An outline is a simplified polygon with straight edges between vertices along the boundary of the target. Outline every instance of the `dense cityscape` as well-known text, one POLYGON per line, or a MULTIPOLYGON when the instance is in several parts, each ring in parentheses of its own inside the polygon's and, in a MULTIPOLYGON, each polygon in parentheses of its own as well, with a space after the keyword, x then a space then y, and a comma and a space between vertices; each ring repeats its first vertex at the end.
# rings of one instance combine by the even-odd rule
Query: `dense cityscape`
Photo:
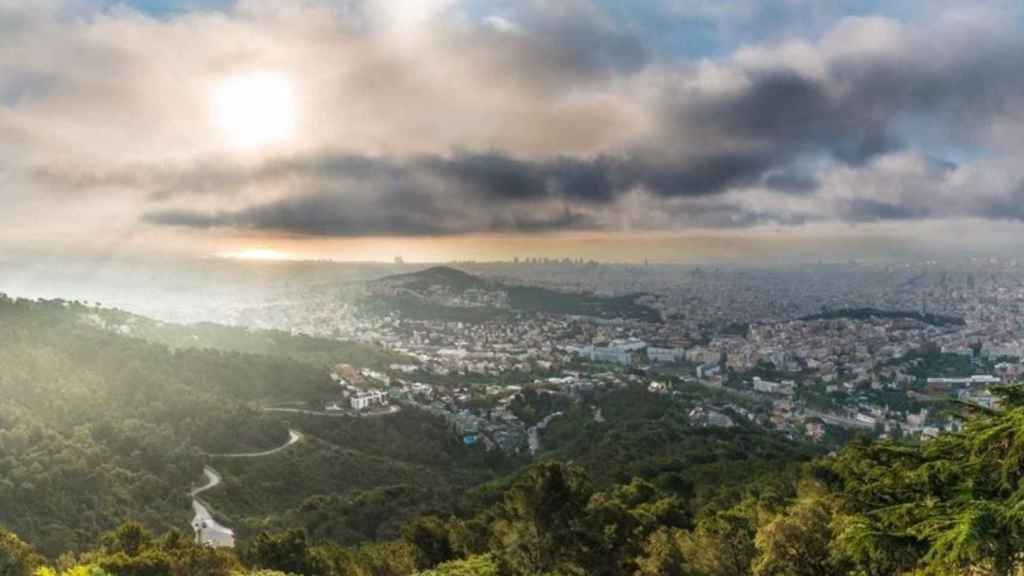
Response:
POLYGON ((1021 370, 1024 272, 1014 261, 968 260, 958 263, 804 265, 783 272, 748 268, 687 268, 653 265, 605 265, 567 261, 488 264, 463 263, 462 268, 398 266, 413 270, 347 285, 343 297, 331 301, 318 296, 314 287, 238 315, 251 326, 368 343, 407 358, 378 371, 356 365, 332 376, 340 387, 338 400, 315 408, 360 411, 386 404, 412 403, 445 417, 466 441, 511 451, 529 451, 538 421, 567 402, 580 402, 590 390, 642 384, 671 402, 673 394, 686 388, 719 392, 695 413, 703 421, 728 426, 740 420, 791 436, 838 444, 857 432, 887 438, 931 436, 960 429, 960 421, 945 408, 951 399, 991 409, 996 402, 989 387, 1015 382, 1021 370), (510 302, 509 287, 512 278, 548 277, 542 289, 585 290, 593 279, 617 278, 597 292, 610 299, 624 296, 655 315, 637 314, 635 309, 601 311, 601 316, 517 310, 510 302), (556 395, 563 401, 550 403, 551 412, 523 422, 514 409, 525 393, 556 395), (365 301, 398 295, 421 304, 415 313, 400 301, 388 309, 366 306, 365 301), (570 286, 556 281, 559 276, 572 278, 570 286))

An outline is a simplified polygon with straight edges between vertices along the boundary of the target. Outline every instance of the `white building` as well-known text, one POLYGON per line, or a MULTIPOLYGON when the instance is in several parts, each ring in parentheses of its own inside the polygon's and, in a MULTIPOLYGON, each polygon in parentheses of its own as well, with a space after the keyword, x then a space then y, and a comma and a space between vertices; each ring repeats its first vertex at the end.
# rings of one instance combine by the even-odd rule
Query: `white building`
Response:
POLYGON ((1001 381, 998 377, 990 375, 973 375, 969 377, 955 378, 927 378, 927 384, 975 385, 980 384, 999 384, 1001 381))
POLYGON ((867 414, 861 413, 857 413, 854 419, 866 425, 873 426, 877 424, 877 419, 873 416, 867 414))
POLYGON ((372 390, 355 395, 350 398, 351 407, 356 410, 365 410, 371 406, 380 405, 385 405, 387 402, 387 395, 382 391, 376 390, 372 390))
POLYGON ((781 387, 780 383, 764 380, 759 377, 753 377, 753 387, 755 391, 773 394, 778 392, 781 387))
POLYGON ((657 363, 674 363, 686 357, 685 350, 678 348, 663 348, 651 346, 647 348, 647 354, 649 361, 657 363))
POLYGON ((583 346, 568 348, 577 355, 588 359, 595 362, 610 362, 628 366, 632 364, 632 354, 630 351, 616 347, 604 347, 583 346))
POLYGON ((696 368, 696 375, 698 379, 706 379, 720 373, 720 365, 716 362, 711 362, 706 364, 701 365, 696 368))
POLYGON ((648 386, 648 391, 655 393, 662 394, 668 392, 668 387, 666 383, 658 381, 652 381, 648 386))

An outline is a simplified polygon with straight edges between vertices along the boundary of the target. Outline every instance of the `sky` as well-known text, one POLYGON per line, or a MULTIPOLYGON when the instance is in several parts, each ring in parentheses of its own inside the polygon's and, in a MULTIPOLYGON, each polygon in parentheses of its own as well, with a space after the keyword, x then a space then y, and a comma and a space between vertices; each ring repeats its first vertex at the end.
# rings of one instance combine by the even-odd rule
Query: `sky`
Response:
POLYGON ((432 261, 540 256, 625 260, 684 260, 713 246, 733 246, 729 257, 795 253, 821 259, 834 253, 905 254, 909 245, 959 252, 992 248, 1013 254, 1024 231, 1024 6, 1018 1, 880 0, 634 0, 134 0, 0 0, 0 254, 271 255, 345 260, 392 259, 432 261))

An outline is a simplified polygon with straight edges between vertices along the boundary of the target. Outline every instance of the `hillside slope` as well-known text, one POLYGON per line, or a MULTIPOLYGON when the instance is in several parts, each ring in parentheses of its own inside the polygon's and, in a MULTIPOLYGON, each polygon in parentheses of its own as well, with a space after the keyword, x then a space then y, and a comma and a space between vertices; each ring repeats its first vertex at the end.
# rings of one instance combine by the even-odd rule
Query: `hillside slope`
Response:
POLYGON ((599 296, 591 294, 562 292, 541 287, 514 285, 469 274, 451 267, 439 266, 416 272, 385 277, 365 284, 368 296, 363 303, 367 309, 380 313, 396 312, 407 319, 425 320, 483 321, 502 318, 514 314, 540 314, 588 316, 607 319, 622 318, 659 322, 661 317, 657 311, 637 302, 644 294, 631 294, 614 297, 599 296))

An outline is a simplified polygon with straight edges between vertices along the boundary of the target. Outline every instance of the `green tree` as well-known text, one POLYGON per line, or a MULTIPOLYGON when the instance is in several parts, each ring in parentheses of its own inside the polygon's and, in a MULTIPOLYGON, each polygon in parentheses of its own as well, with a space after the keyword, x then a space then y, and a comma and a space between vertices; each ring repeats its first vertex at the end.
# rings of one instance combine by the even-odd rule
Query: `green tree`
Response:
POLYGON ((1024 564, 1024 438, 1024 397, 1019 386, 1001 390, 1005 410, 978 414, 969 420, 962 433, 941 435, 916 447, 889 442, 858 441, 815 467, 817 475, 829 485, 845 518, 837 539, 839 547, 867 573, 883 574, 881 567, 905 568, 904 563, 892 561, 899 552, 912 568, 932 574, 960 574, 972 571, 1000 576, 1015 574, 1024 564))
POLYGON ((436 567, 435 569, 420 573, 418 576, 498 576, 498 570, 494 560, 488 555, 475 556, 462 560, 447 562, 436 567))
POLYGON ((152 534, 137 522, 126 522, 114 530, 103 535, 101 541, 106 550, 110 553, 123 553, 128 556, 135 556, 141 553, 144 549, 149 548, 153 541, 152 534))
POLYGON ((502 574, 541 574, 558 570, 565 574, 578 574, 583 573, 582 564, 592 545, 586 530, 584 511, 593 491, 582 469, 557 463, 546 463, 533 466, 506 492, 497 512, 497 517, 492 527, 492 548, 497 556, 496 560, 502 574))
POLYGON ((723 510, 706 512, 699 519, 685 547, 685 554, 699 571, 710 576, 749 576, 757 552, 755 541, 758 524, 758 512, 756 502, 752 499, 747 499, 733 507, 723 510))
POLYGON ((153 549, 147 549, 136 555, 130 556, 123 552, 103 555, 95 563, 106 572, 119 576, 169 576, 172 572, 172 563, 170 557, 164 552, 153 549))
POLYGON ((644 544, 642 553, 636 560, 635 576, 690 576, 696 574, 695 570, 688 564, 684 551, 686 539, 686 534, 682 530, 674 529, 668 529, 663 527, 648 536, 644 544))
POLYGON ((246 556, 250 563, 258 567, 296 573, 303 573, 307 564, 307 546, 305 533, 298 528, 275 533, 262 532, 258 534, 247 551, 246 556))
POLYGON ((404 527, 402 532, 404 540, 418 551, 418 565, 422 568, 429 568, 453 559, 455 555, 454 548, 447 523, 437 516, 429 515, 414 519, 404 527))
POLYGON ((819 498, 806 498, 800 500, 784 513, 777 516, 758 530, 755 542, 759 553, 753 572, 755 576, 828 576, 845 573, 847 567, 841 558, 833 553, 832 545, 833 535, 831 523, 831 512, 826 502, 819 498))
POLYGON ((682 503, 673 497, 666 497, 654 485, 635 477, 630 483, 607 492, 597 493, 591 498, 586 510, 590 532, 594 534, 595 546, 588 556, 587 568, 590 574, 629 574, 637 569, 636 563, 649 535, 660 528, 683 528, 688 521, 682 503))
POLYGON ((31 576, 34 571, 43 564, 43 560, 29 545, 22 541, 15 535, 0 529, 0 576, 31 576))

